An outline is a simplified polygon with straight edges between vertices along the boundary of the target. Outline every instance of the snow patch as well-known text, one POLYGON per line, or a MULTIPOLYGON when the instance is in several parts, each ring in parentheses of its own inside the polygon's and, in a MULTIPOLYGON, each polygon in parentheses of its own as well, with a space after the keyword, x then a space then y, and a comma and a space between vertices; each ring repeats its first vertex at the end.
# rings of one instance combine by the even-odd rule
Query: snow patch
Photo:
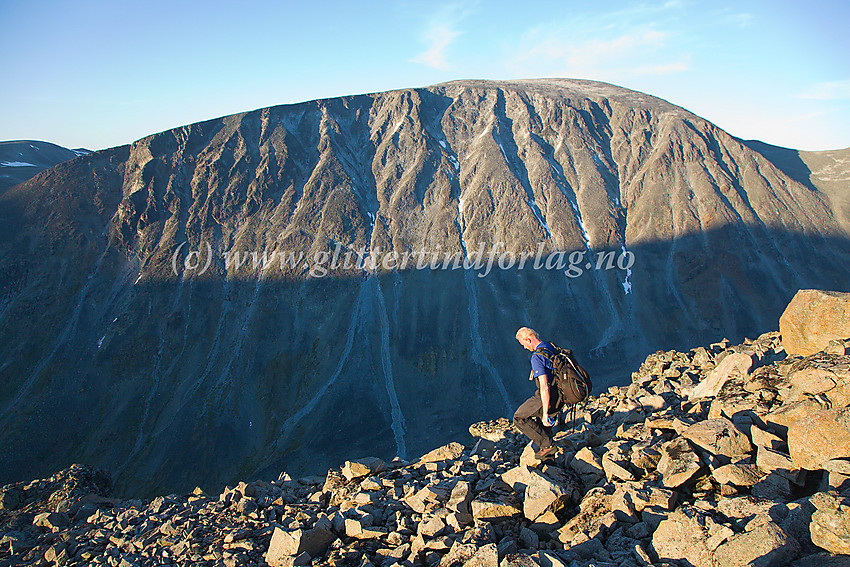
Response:
POLYGON ((30 163, 17 161, 13 161, 11 162, 0 162, 0 167, 38 167, 35 165, 30 163))
POLYGON ((585 224, 584 224, 579 210, 577 204, 570 200, 570 203, 574 211, 576 219, 578 223, 584 238, 585 242, 589 243, 589 236, 585 224))
MULTIPOLYGON (((623 285, 625 295, 630 294, 632 289, 632 285, 630 281, 631 269, 627 267, 626 272, 626 276, 622 285, 623 285)), ((624 245, 622 245, 621 248, 623 256, 627 256, 627 251, 624 245)))
POLYGON ((593 150, 589 150, 591 151, 591 156, 593 160, 596 164, 598 166, 603 166, 603 164, 597 153, 593 150))
POLYGON ((552 235, 550 229, 545 221, 542 217, 542 213, 533 200, 529 200, 528 203, 530 208, 540 224, 542 225, 546 232, 548 237, 551 239, 552 235))
POLYGON ((506 163, 509 163, 507 158, 506 153, 501 143, 499 142, 498 141, 498 145, 501 152, 506 163))

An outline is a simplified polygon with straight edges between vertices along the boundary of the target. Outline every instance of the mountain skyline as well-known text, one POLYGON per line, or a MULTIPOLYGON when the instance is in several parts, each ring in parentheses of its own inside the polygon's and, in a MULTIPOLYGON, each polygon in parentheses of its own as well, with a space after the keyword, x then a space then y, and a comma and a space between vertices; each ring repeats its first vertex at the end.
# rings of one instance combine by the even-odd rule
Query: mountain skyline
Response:
POLYGON ((0 47, 5 55, 4 78, 7 86, 0 94, 0 139, 43 139, 68 147, 104 148, 117 146, 173 127, 272 105, 477 78, 507 80, 534 77, 570 77, 602 81, 659 96, 692 111, 739 137, 797 149, 820 150, 850 147, 850 78, 845 55, 850 49, 843 24, 850 16, 846 2, 821 0, 803 5, 794 2, 698 3, 687 0, 629 1, 599 4, 543 1, 531 7, 503 1, 460 0, 425 6, 414 2, 374 2, 364 6, 335 2, 305 5, 254 0, 232 7, 189 1, 176 6, 157 0, 143 13, 128 5, 97 2, 78 5, 54 1, 46 11, 25 3, 0 4, 0 47))

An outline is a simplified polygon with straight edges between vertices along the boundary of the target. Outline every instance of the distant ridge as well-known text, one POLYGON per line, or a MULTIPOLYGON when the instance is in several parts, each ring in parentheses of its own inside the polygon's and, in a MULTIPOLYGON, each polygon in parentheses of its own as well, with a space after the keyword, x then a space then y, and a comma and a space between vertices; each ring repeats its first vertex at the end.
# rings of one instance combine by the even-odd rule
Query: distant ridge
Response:
POLYGON ((0 193, 12 186, 27 180, 44 170, 62 162, 90 153, 90 150, 80 149, 71 150, 49 142, 29 140, 19 141, 0 141, 0 193))

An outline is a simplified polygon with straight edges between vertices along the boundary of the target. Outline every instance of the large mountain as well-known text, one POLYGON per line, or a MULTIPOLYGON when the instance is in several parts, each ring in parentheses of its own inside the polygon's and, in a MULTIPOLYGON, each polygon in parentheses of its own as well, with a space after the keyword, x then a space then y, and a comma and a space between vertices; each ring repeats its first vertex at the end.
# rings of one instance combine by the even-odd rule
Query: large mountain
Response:
POLYGON ((186 126, 56 166, 0 195, 0 448, 5 458, 0 483, 39 476, 79 460, 111 469, 121 488, 143 494, 202 486, 211 490, 233 479, 321 471, 355 455, 414 456, 456 437, 475 421, 509 415, 532 392, 526 355, 513 338, 519 325, 531 325, 556 342, 573 348, 594 374, 597 389, 625 383, 646 354, 660 348, 684 349, 726 337, 736 340, 775 328, 780 312, 800 287, 850 291, 849 151, 805 153, 739 140, 688 111, 651 96, 590 81, 549 79, 517 82, 471 81, 273 107, 186 126))

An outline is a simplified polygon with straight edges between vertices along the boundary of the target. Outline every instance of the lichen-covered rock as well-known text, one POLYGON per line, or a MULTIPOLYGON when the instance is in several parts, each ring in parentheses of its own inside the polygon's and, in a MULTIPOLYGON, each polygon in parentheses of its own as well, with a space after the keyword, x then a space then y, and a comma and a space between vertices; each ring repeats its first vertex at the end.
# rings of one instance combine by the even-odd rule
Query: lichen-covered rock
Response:
POLYGON ((850 338, 850 294, 832 291, 810 290, 799 290, 781 315, 779 324, 783 347, 788 354, 808 356, 826 348, 831 340, 850 338))
POLYGON ((822 467, 824 463, 833 459, 850 457, 850 408, 836 408, 825 410, 811 410, 789 425, 788 432, 788 446, 791 458, 795 466, 803 469, 816 470, 822 467))
POLYGON ((810 502, 816 509, 812 516, 810 531, 812 542, 819 547, 833 553, 850 555, 850 498, 839 498, 835 492, 817 493, 810 498, 810 502))
POLYGON ((727 461, 737 461, 747 457, 752 450, 751 444, 748 438, 736 428, 731 421, 723 417, 698 422, 687 428, 681 435, 692 442, 692 443, 715 456, 721 457, 727 461))
POLYGON ((274 567, 286 565, 286 556, 296 556, 305 552, 312 557, 323 555, 330 544, 336 537, 330 530, 323 527, 316 527, 309 530, 298 529, 291 531, 286 531, 280 528, 275 528, 265 559, 270 566, 274 567))
POLYGON ((662 476, 662 484, 668 488, 674 488, 683 485, 694 477, 704 466, 685 437, 678 437, 662 445, 660 451, 662 456, 658 463, 657 470, 662 476))
POLYGON ((712 475, 717 482, 721 484, 729 484, 740 487, 750 487, 757 483, 763 475, 756 466, 749 464, 730 463, 730 464, 719 467, 713 470, 712 475))
POLYGON ((718 567, 714 561, 712 553, 707 544, 708 537, 706 532, 698 520, 698 515, 691 510, 690 513, 678 510, 668 515, 667 519, 660 522, 652 537, 652 547, 657 557, 663 561, 686 561, 695 567, 718 567))
POLYGON ((536 471, 531 471, 524 497, 523 513, 527 519, 533 521, 548 511, 557 512, 567 505, 571 499, 575 488, 569 477, 562 473, 558 475, 554 467, 546 476, 536 471))
POLYGON ((765 522, 754 529, 734 536, 717 548, 713 554, 718 567, 742 567, 746 566, 759 567, 777 567, 784 566, 797 557, 800 551, 800 545, 795 539, 784 532, 779 526, 772 522, 765 522))
POLYGON ((375 457, 368 457, 345 462, 342 468, 342 474, 346 479, 350 481, 354 479, 368 476, 384 470, 387 467, 383 460, 375 457))
POLYGON ((465 447, 461 444, 456 442, 452 442, 448 444, 433 450, 421 457, 418 462, 423 463, 435 462, 447 460, 457 460, 463 453, 465 447))
POLYGON ((745 377, 752 366, 752 358, 748 354, 739 352, 726 356, 719 365, 710 371, 706 378, 695 387, 689 395, 689 400, 715 396, 720 392, 726 382, 732 377, 745 377))

